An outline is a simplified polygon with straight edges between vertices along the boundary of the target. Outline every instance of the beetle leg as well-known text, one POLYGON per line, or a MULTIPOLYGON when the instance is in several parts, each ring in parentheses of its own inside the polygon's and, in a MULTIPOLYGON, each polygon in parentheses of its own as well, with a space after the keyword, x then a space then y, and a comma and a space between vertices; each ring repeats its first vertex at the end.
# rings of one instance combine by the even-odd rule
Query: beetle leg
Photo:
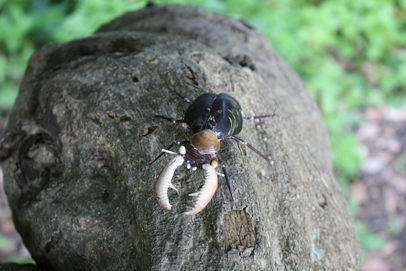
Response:
POLYGON ((228 187, 232 200, 232 201, 234 205, 235 203, 232 191, 231 186, 229 182, 228 174, 227 173, 226 168, 224 164, 218 156, 216 154, 216 157, 218 161, 222 167, 222 169, 224 174, 225 180, 226 178, 226 183, 228 187))
POLYGON ((230 136, 230 138, 238 142, 239 143, 247 146, 256 153, 264 159, 269 163, 272 165, 273 165, 278 161, 274 161, 270 160, 264 155, 252 146, 252 145, 245 141, 235 136, 230 136))
POLYGON ((216 171, 212 166, 208 164, 204 164, 202 167, 205 172, 205 182, 203 186, 199 192, 193 193, 188 196, 197 196, 197 199, 195 204, 192 210, 185 212, 185 215, 194 215, 198 213, 205 208, 215 194, 218 184, 218 179, 216 171))
POLYGON ((243 118, 246 120, 251 120, 264 118, 268 118, 278 116, 279 118, 279 115, 275 114, 276 108, 275 109, 272 115, 266 115, 258 116, 248 117, 244 116, 243 118))
MULTIPOLYGON (((163 151, 154 159, 154 160, 147 165, 144 171, 143 175, 145 176, 147 169, 160 158, 167 152, 163 151)), ((189 141, 183 141, 177 140, 179 141, 175 141, 165 149, 169 151, 174 145, 185 144, 189 143, 189 141)))
POLYGON ((171 210, 171 205, 168 198, 168 189, 171 188, 178 191, 173 185, 171 181, 175 171, 178 166, 183 165, 184 159, 180 154, 174 158, 165 166, 160 175, 158 179, 154 188, 154 196, 155 200, 159 206, 167 210, 171 210))
POLYGON ((239 209, 241 209, 235 201, 233 195, 231 187, 228 176, 225 165, 224 164, 218 156, 216 154, 216 157, 219 163, 222 167, 222 168, 224 175, 232 200, 233 204, 239 209))
POLYGON ((224 164, 218 156, 216 154, 216 157, 219 163, 222 167, 222 168, 224 175, 232 200, 233 204, 239 209, 241 209, 235 201, 233 195, 231 187, 228 176, 225 165, 224 164))
POLYGON ((223 168, 224 177, 226 180, 227 185, 228 189, 228 191, 230 191, 231 198, 233 202, 238 209, 241 209, 240 206, 239 207, 237 203, 235 203, 233 195, 233 191, 231 191, 231 187, 230 182, 228 178, 228 173, 227 175, 226 167, 223 162, 224 161, 221 161, 219 157, 216 154, 216 157, 218 161, 221 166, 222 170, 223 168))

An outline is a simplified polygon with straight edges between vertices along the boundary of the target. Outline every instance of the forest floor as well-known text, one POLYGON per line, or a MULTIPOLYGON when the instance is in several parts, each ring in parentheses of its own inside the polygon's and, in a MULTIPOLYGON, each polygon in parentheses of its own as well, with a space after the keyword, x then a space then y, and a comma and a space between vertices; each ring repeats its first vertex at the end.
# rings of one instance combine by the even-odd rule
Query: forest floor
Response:
POLYGON ((368 251, 368 257, 365 261, 365 271, 399 271, 406 270, 406 108, 400 109, 382 108, 384 109, 369 109, 364 112, 365 121, 356 131, 358 139, 361 144, 363 153, 366 158, 361 166, 357 180, 350 185, 349 199, 359 204, 356 215, 363 223, 367 231, 375 233, 385 241, 384 247, 376 251, 368 251))
MULTIPOLYGON (((356 216, 363 224, 367 231, 375 233, 385 241, 384 247, 375 251, 371 250, 367 251, 368 256, 365 260, 365 271, 406 271, 406 109, 400 110, 382 108, 380 109, 368 109, 363 113, 366 121, 356 129, 356 134, 362 146, 361 150, 366 158, 361 166, 357 180, 351 183, 348 196, 350 200, 359 204, 356 216)), ((0 262, 9 261, 25 262, 30 260, 30 254, 24 246, 21 239, 14 227, 4 191, 2 173, 0 167, 0 262)), ((4 134, 4 123, 0 123, 0 143, 4 134)))

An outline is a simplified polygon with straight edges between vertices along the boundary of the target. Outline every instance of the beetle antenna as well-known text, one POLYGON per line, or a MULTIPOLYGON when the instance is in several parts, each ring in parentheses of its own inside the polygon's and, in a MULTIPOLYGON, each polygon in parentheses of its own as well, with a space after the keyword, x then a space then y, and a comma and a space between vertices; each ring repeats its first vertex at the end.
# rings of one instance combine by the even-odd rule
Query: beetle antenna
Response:
POLYGON ((187 103, 189 104, 193 103, 189 100, 191 99, 186 98, 179 93, 173 88, 169 88, 174 92, 182 99, 187 103))
POLYGON ((177 145, 182 144, 186 144, 190 142, 188 141, 183 141, 177 140, 179 141, 175 141, 166 148, 165 151, 163 149, 162 151, 154 160, 147 165, 143 173, 144 177, 145 176, 147 169, 153 164, 160 158, 168 151, 170 152, 170 150, 175 144, 177 145))
POLYGON ((257 119, 266 118, 275 117, 275 116, 279 117, 279 115, 275 114, 276 109, 275 107, 273 114, 271 115, 266 115, 258 116, 248 117, 244 116, 243 118, 246 120, 253 120, 257 119))
POLYGON ((275 163, 278 167, 280 166, 276 164, 279 161, 274 161, 270 160, 264 155, 252 146, 252 145, 245 141, 235 136, 230 136, 230 138, 238 142, 239 143, 247 146, 256 153, 264 159, 269 163, 272 165, 274 165, 275 163))
POLYGON ((178 155, 178 153, 165 149, 162 149, 162 153, 163 152, 170 154, 178 155))
POLYGON ((186 121, 182 119, 183 120, 178 120, 168 117, 157 114, 155 114, 156 117, 165 119, 166 120, 170 121, 174 123, 186 123, 186 121))

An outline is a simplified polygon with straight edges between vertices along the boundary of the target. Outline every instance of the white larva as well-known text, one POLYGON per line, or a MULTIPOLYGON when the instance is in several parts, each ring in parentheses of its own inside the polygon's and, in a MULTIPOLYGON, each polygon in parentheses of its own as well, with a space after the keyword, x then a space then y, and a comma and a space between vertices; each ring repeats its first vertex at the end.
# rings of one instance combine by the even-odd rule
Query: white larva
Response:
POLYGON ((218 179, 216 170, 212 166, 208 164, 204 164, 202 167, 205 172, 205 182, 203 186, 200 191, 195 193, 189 194, 189 196, 197 196, 197 199, 195 204, 192 210, 184 213, 186 214, 184 215, 189 215, 191 216, 196 214, 206 207, 206 205, 210 202, 216 191, 218 184, 218 179))
POLYGON ((183 164, 184 159, 180 154, 170 161, 168 163, 164 168, 161 173, 155 185, 154 190, 154 196, 155 200, 159 206, 167 210, 171 210, 171 205, 168 198, 168 187, 178 191, 173 185, 171 181, 175 171, 179 166, 183 164))

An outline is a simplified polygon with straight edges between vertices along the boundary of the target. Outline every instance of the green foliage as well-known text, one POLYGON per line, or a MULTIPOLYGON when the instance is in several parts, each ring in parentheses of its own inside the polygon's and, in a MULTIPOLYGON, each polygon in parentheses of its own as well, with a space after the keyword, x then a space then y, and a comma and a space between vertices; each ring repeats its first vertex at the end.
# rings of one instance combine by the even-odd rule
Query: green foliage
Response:
POLYGON ((402 230, 401 223, 400 223, 398 218, 396 217, 391 217, 388 222, 387 226, 388 232, 395 236, 396 236, 400 234, 402 230))
POLYGON ((89 0, 85 1, 78 1, 73 12, 67 15, 65 19, 61 23, 60 27, 54 32, 54 39, 59 42, 67 41, 75 38, 88 36, 97 30, 98 27, 123 13, 145 7, 146 1, 111 1, 89 0))
POLYGON ((384 240, 378 235, 374 232, 370 232, 366 230, 364 225, 361 220, 356 220, 355 223, 362 249, 364 253, 364 258, 367 258, 367 251, 370 250, 379 250, 383 249, 386 244, 384 240))
POLYGON ((401 174, 406 170, 406 154, 403 154, 397 158, 394 164, 394 169, 395 173, 400 175, 401 174))

